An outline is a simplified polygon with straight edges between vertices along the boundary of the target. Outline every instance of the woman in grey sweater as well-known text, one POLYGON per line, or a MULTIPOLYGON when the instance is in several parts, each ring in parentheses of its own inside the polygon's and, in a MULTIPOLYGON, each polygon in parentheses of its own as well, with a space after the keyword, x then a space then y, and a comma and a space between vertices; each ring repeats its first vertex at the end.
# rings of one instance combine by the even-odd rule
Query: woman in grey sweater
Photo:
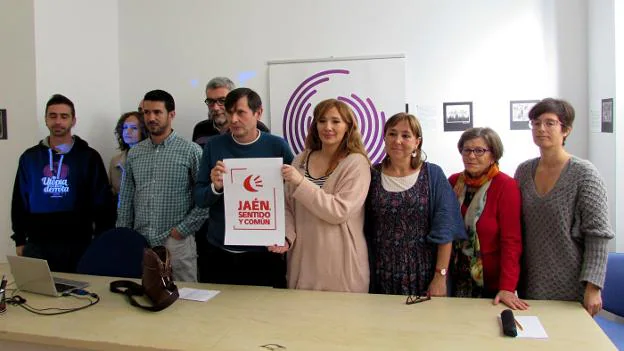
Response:
POLYGON ((522 192, 522 212, 524 247, 523 275, 524 279, 523 297, 530 299, 544 299, 581 301, 586 310, 593 316, 602 308, 601 290, 604 282, 608 250, 608 241, 615 236, 608 220, 608 205, 605 185, 595 166, 588 161, 569 154, 564 148, 565 140, 572 130, 574 108, 566 101, 548 98, 541 101, 530 110, 529 116, 533 140, 540 150, 540 157, 523 162, 516 171, 515 176, 522 192))

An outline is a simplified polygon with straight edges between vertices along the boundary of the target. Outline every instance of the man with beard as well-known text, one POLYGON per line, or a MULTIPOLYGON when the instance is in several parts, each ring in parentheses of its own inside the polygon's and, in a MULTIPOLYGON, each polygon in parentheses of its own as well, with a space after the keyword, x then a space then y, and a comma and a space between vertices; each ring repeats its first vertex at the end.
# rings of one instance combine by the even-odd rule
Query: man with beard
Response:
MULTIPOLYGON (((208 82, 206 86, 206 99, 204 101, 208 108, 208 119, 197 123, 193 131, 192 140, 197 143, 203 148, 209 138, 213 136, 223 134, 229 131, 224 104, 226 96, 230 91, 236 89, 234 84, 228 77, 215 77, 208 82)), ((257 121, 257 128, 263 132, 271 132, 261 121, 257 121)))
POLYGON ((145 236, 151 246, 165 245, 172 254, 173 280, 197 282, 197 257, 195 239, 195 233, 207 219, 208 211, 194 206, 192 191, 197 179, 201 154, 201 150, 199 146, 178 136, 172 128, 171 122, 175 117, 175 102, 170 94, 161 90, 156 90, 146 93, 143 104, 144 121, 151 135, 131 149, 128 153, 124 178, 122 182, 118 212, 117 227, 127 227, 132 228, 145 236))
POLYGON ((52 271, 75 272, 77 264, 94 236, 114 226, 114 206, 105 168, 100 155, 83 140, 71 134, 76 122, 74 103, 63 95, 57 94, 51 97, 46 105, 45 122, 50 134, 37 145, 30 148, 21 155, 13 191, 11 216, 13 233, 11 237, 15 242, 17 255, 46 259, 52 271))

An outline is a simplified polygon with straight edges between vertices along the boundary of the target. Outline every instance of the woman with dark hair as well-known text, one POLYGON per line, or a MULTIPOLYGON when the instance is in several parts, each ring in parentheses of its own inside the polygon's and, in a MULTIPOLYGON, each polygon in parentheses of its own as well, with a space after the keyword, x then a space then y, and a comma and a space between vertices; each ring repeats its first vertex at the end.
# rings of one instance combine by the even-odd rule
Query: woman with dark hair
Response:
POLYGON ((124 172, 124 168, 127 156, 128 150, 141 141, 147 138, 148 136, 143 117, 141 112, 134 111, 125 113, 119 118, 114 131, 119 145, 120 153, 112 157, 109 168, 109 179, 114 196, 117 197, 119 193, 124 172))
POLYGON ((595 166, 591 163, 568 153, 564 147, 566 138, 571 134, 574 117, 574 109, 567 101, 547 97, 535 105, 529 112, 533 141, 539 147, 540 157, 526 161, 517 168, 515 176, 522 192, 522 214, 524 247, 523 278, 523 296, 529 299, 543 299, 581 301, 586 310, 593 316, 602 309, 601 291, 604 283, 608 251, 608 241, 615 236, 608 220, 608 204, 605 184, 595 166))
POLYGON ((288 250, 287 282, 289 288, 349 292, 368 292, 369 274, 367 247, 364 235, 364 204, 370 181, 370 163, 364 148, 353 111, 343 102, 333 99, 321 101, 314 109, 314 116, 306 138, 305 151, 296 157, 291 166, 285 164, 281 170, 286 184, 286 245, 281 247, 269 247, 271 251, 280 253, 288 250))
POLYGON ((422 155, 422 129, 416 117, 405 113, 400 113, 391 117, 384 126, 384 137, 386 157, 381 164, 374 166, 371 173, 372 177, 366 205, 367 234, 370 256, 371 281, 370 292, 383 294, 447 296, 447 276, 453 240, 465 237, 458 204, 445 175, 439 166, 425 161, 422 155))
POLYGON ((503 154, 503 144, 497 133, 489 128, 470 128, 463 132, 457 145, 464 164, 464 171, 452 175, 449 179, 460 204, 468 239, 456 243, 452 273, 455 288, 453 295, 458 297, 493 298, 494 305, 501 302, 513 309, 528 309, 528 304, 517 297, 515 293, 520 273, 520 260, 522 249, 520 214, 521 202, 520 191, 515 180, 499 170, 498 163, 503 154))

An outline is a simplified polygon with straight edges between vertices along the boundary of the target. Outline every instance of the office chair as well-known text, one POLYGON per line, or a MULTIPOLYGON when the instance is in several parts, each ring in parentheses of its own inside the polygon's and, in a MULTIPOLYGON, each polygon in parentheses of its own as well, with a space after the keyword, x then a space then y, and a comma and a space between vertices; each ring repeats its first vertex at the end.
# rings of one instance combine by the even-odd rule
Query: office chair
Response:
POLYGON ((615 321, 600 315, 595 316, 595 320, 619 350, 624 350, 624 257, 624 253, 609 253, 604 287, 602 291, 603 309, 619 317, 615 321))
POLYGON ((142 261, 144 248, 150 247, 144 236, 132 229, 128 228, 116 228, 105 232, 95 238, 78 263, 77 272, 81 274, 133 278, 141 278, 142 274, 142 261))

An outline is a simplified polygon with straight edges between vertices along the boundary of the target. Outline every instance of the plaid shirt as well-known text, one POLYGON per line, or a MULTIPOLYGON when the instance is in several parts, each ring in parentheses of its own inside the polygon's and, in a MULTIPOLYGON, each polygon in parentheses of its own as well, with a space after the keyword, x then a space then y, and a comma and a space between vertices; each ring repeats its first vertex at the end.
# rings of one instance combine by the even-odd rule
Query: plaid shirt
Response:
POLYGON ((122 182, 119 200, 117 227, 127 227, 132 228, 144 235, 152 246, 163 245, 174 227, 185 237, 193 234, 198 230, 208 217, 208 209, 201 209, 195 206, 192 194, 197 178, 202 151, 198 145, 177 136, 175 130, 160 144, 155 145, 149 138, 139 143, 129 151, 126 164, 125 174, 122 182))

